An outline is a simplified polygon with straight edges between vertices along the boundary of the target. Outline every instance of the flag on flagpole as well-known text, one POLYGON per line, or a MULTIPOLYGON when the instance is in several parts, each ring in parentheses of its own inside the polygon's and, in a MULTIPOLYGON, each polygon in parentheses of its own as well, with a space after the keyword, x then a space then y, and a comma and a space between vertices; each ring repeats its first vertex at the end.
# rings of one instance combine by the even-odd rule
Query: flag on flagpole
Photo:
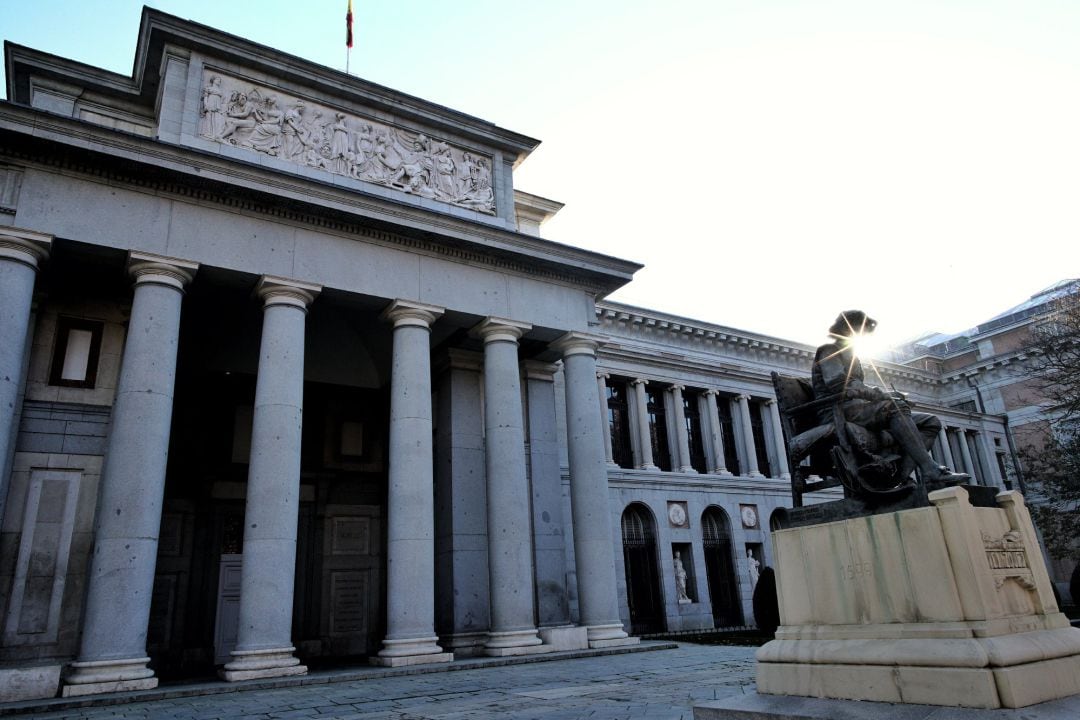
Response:
POLYGON ((348 0, 346 19, 346 44, 347 48, 351 49, 353 45, 353 23, 352 0, 348 0))

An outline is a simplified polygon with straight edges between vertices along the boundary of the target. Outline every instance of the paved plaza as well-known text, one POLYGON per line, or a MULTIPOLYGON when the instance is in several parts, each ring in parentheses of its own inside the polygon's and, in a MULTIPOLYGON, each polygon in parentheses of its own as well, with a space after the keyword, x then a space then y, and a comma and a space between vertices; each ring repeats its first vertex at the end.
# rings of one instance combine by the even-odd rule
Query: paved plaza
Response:
POLYGON ((287 719, 294 718, 360 718, 395 720, 512 718, 546 720, 595 719, 690 720, 693 704, 753 690, 753 648, 682 644, 672 649, 393 677, 384 677, 273 689, 243 690, 236 692, 34 713, 35 718, 89 718, 100 720, 115 718, 158 718, 204 720, 223 718, 287 719))

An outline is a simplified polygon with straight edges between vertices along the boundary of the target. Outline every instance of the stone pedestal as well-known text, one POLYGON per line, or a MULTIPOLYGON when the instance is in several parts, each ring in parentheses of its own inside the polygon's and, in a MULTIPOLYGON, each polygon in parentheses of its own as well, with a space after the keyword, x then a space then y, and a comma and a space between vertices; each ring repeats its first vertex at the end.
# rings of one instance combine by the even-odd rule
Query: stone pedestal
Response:
POLYGON ((1018 492, 999 493, 996 508, 972 507, 964 489, 956 487, 930 493, 932 506, 775 532, 773 536, 781 620, 776 639, 758 650, 757 691, 770 694, 985 708, 1016 708, 1080 693, 1080 634, 1058 610, 1027 509, 1018 492))

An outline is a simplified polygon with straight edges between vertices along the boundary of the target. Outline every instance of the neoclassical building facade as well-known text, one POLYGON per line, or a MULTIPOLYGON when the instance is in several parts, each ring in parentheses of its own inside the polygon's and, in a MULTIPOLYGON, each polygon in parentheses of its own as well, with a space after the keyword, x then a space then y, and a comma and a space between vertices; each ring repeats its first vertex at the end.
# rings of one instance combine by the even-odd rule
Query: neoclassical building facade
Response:
MULTIPOLYGON (((133 76, 121 76, 24 47, 6 45, 7 101, 0 103, 0 682, 12 699, 154 687, 160 677, 192 676, 215 668, 224 682, 304 673, 309 664, 347 659, 393 666, 447 662, 474 654, 514 655, 631 644, 644 634, 753 624, 750 600, 759 569, 771 563, 770 515, 790 502, 790 476, 769 372, 809 375, 814 348, 603 300, 630 280, 640 265, 541 239, 538 227, 562 206, 514 188, 513 171, 538 141, 469 116, 147 8, 143 15, 133 76)), ((935 455, 986 484, 1003 485, 1007 425, 992 413, 948 407, 939 372, 885 362, 884 377, 946 420, 935 455)))

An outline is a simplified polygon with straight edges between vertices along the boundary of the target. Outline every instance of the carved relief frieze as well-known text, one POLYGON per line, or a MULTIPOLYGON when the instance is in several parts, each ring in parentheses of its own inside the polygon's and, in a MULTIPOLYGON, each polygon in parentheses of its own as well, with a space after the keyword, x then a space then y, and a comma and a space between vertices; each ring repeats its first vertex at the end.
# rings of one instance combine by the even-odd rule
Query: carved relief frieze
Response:
POLYGON ((494 215, 495 211, 491 158, 423 134, 336 110, 338 109, 209 70, 204 72, 198 131, 200 136, 300 165, 392 188, 407 193, 494 215))

